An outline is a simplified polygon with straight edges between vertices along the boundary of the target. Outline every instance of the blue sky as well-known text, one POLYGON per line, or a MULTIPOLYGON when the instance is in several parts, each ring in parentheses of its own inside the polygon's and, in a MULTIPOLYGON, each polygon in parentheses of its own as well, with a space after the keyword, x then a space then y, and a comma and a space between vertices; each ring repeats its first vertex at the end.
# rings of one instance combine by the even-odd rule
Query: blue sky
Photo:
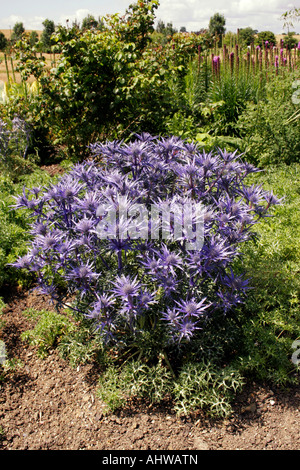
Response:
MULTIPOLYGON (((209 19, 216 11, 224 14, 226 21, 226 30, 235 32, 238 27, 245 27, 249 26, 260 31, 265 30, 270 30, 277 34, 283 32, 283 24, 280 18, 281 14, 295 6, 300 7, 299 0, 294 3, 289 3, 283 0, 226 0, 209 0, 160 0, 160 5, 156 13, 156 18, 168 22, 172 22, 173 26, 179 29, 183 25, 190 31, 195 31, 208 26, 209 19)), ((12 28, 16 22, 22 21, 26 29, 43 29, 42 22, 47 18, 52 20, 57 24, 66 24, 66 19, 81 21, 88 13, 93 14, 96 18, 111 13, 123 13, 133 0, 112 0, 108 1, 100 0, 52 0, 45 2, 38 0, 17 0, 7 1, 1 0, 0 19, 0 29, 7 29, 12 28)), ((293 28, 300 33, 300 22, 293 28)))

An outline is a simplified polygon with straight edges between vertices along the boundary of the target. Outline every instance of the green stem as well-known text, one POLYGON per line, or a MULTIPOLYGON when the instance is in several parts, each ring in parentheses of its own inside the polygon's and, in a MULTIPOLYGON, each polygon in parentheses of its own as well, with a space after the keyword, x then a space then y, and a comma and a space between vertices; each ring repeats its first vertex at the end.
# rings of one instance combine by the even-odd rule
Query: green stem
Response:
POLYGON ((8 66, 7 60, 7 56, 8 55, 4 54, 5 63, 7 76, 8 84, 9 86, 10 80, 8 66))
POLYGON ((11 56, 10 58, 12 71, 14 80, 14 83, 16 83, 15 73, 13 64, 13 60, 11 56))
POLYGON ((165 361, 167 365, 170 370, 171 374, 172 374, 173 378, 176 378, 176 376, 172 367, 165 351, 163 350, 162 349, 162 354, 165 361))

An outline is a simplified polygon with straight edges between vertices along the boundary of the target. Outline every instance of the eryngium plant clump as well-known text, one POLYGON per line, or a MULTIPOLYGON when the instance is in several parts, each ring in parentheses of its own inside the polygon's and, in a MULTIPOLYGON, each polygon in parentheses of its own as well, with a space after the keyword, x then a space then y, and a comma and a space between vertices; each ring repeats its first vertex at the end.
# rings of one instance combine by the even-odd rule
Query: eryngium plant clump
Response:
POLYGON ((248 285, 247 279, 234 272, 234 262, 240 255, 240 246, 254 235, 253 227, 262 218, 268 215, 270 207, 279 202, 273 194, 256 185, 246 186, 246 176, 259 170, 242 160, 238 154, 220 150, 208 153, 201 151, 194 145, 173 137, 159 139, 143 133, 128 145, 122 142, 97 143, 91 147, 92 159, 81 164, 77 164, 55 184, 45 188, 38 187, 25 191, 17 198, 16 207, 30 209, 32 217, 32 241, 27 255, 19 259, 14 265, 36 273, 37 282, 43 293, 50 294, 56 302, 65 302, 66 298, 76 298, 72 305, 75 310, 94 322, 105 344, 132 345, 158 337, 162 348, 172 345, 178 347, 201 337, 206 321, 217 312, 226 315, 243 301, 248 285), (184 213, 177 208, 201 207, 200 215, 190 215, 189 226, 182 224, 182 231, 178 232, 176 223, 184 213), (165 207, 170 208, 169 220, 146 217, 165 207), (202 232, 196 243, 191 243, 191 234, 199 222, 202 232))

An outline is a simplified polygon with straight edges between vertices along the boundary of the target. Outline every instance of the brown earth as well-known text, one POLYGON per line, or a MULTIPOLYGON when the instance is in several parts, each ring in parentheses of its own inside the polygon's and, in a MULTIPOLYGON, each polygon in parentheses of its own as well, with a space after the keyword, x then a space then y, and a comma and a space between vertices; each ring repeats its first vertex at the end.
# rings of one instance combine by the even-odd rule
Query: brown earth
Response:
POLYGON ((108 416, 103 413, 103 405, 99 400, 96 393, 98 373, 92 364, 73 368, 59 356, 55 350, 44 359, 38 358, 35 347, 26 345, 20 338, 20 333, 32 326, 22 312, 27 308, 46 309, 51 308, 47 298, 32 292, 16 292, 7 303, 1 318, 5 323, 2 327, 2 339, 5 343, 8 356, 22 361, 21 367, 6 373, 4 380, 0 381, 0 450, 97 450, 103 451, 132 450, 155 451, 238 450, 300 450, 299 420, 300 416, 300 388, 296 387, 283 391, 272 389, 251 383, 236 400, 234 404, 234 412, 231 418, 219 421, 211 420, 201 413, 192 418, 179 418, 172 410, 171 404, 167 403, 159 407, 153 407, 141 402, 132 402, 125 410, 108 416))

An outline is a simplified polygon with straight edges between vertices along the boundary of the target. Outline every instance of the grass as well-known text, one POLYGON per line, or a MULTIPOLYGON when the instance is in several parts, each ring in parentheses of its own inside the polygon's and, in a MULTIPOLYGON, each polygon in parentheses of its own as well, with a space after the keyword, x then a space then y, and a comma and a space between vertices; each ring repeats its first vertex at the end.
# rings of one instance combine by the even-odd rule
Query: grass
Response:
POLYGON ((253 289, 246 304, 241 313, 243 342, 237 364, 244 373, 261 380, 268 380, 278 385, 285 385, 298 381, 297 368, 291 363, 292 343, 300 337, 300 246, 299 223, 300 188, 300 164, 295 164, 290 166, 284 165, 267 169, 263 174, 256 178, 263 184, 266 189, 272 189, 277 196, 285 198, 282 205, 277 208, 273 217, 262 223, 258 229, 259 238, 248 246, 243 260, 243 264, 251 278, 251 285, 253 289))

